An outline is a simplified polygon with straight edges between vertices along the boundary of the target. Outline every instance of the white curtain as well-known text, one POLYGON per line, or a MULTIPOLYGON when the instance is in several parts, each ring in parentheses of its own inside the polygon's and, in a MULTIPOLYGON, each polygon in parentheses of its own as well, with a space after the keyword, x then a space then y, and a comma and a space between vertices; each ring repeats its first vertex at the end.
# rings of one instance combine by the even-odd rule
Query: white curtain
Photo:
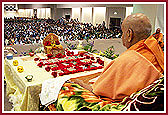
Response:
POLYGON ((33 9, 19 9, 18 12, 18 17, 32 17, 33 15, 33 9))
POLYGON ((78 19, 76 18, 80 19, 80 8, 72 8, 72 19, 78 19))
POLYGON ((14 16, 17 17, 17 15, 16 11, 5 11, 4 13, 4 17, 8 17, 9 19, 9 17, 14 18, 14 16))
POLYGON ((46 8, 46 18, 49 18, 47 17, 51 18, 51 9, 50 8, 46 8))
POLYGON ((93 13, 94 11, 93 16, 93 23, 94 25, 98 24, 102 24, 103 21, 105 21, 105 19, 106 7, 94 7, 93 13))
POLYGON ((87 23, 92 23, 92 7, 85 7, 87 8, 82 8, 82 22, 87 23))
POLYGON ((50 8, 38 8, 37 11, 37 18, 49 18, 47 17, 51 18, 50 8))
POLYGON ((133 10, 133 7, 126 7, 126 17, 132 14, 133 10))

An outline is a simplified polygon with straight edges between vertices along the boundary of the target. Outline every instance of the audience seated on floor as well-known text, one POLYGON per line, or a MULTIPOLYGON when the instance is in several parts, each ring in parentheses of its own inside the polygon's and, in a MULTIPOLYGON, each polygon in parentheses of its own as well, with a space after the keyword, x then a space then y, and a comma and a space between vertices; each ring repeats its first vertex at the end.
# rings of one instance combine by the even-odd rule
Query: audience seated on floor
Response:
POLYGON ((4 26, 5 45, 21 44, 25 44, 40 43, 49 33, 53 33, 59 36, 59 38, 61 41, 70 40, 74 40, 93 39, 104 39, 117 38, 121 37, 121 32, 117 30, 114 31, 116 32, 111 32, 110 30, 105 27, 105 25, 100 24, 96 24, 96 26, 90 23, 82 23, 77 20, 79 19, 72 19, 68 21, 63 17, 57 20, 51 19, 41 19, 35 18, 15 17, 14 19, 10 18, 5 18, 4 21, 5 21, 4 26))

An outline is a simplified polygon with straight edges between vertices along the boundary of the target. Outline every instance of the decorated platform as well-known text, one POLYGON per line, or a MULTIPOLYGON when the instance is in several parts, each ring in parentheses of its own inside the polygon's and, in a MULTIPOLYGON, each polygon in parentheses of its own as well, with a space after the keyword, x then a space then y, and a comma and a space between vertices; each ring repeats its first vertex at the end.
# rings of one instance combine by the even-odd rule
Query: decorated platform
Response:
MULTIPOLYGON (((39 109, 39 94, 41 93, 41 89, 42 83, 49 79, 53 79, 57 77, 64 77, 68 79, 74 79, 78 78, 79 79, 84 80, 84 82, 88 82, 91 79, 96 77, 100 75, 100 74, 103 70, 104 64, 103 58, 97 57, 95 57, 95 55, 79 50, 81 51, 75 50, 74 51, 68 50, 60 50, 64 52, 59 52, 55 53, 51 52, 47 52, 48 49, 43 48, 45 49, 45 53, 36 53, 32 50, 28 55, 19 57, 15 57, 11 54, 6 57, 4 62, 5 78, 7 85, 7 96, 9 96, 12 103, 15 111, 38 111, 39 109)), ((60 49, 53 49, 57 47, 57 46, 52 45, 52 50, 58 50, 60 49)), ((51 34, 54 40, 55 39, 55 35, 51 34)), ((52 39, 51 35, 48 39, 52 39)), ((61 46, 61 44, 58 45, 61 46)))

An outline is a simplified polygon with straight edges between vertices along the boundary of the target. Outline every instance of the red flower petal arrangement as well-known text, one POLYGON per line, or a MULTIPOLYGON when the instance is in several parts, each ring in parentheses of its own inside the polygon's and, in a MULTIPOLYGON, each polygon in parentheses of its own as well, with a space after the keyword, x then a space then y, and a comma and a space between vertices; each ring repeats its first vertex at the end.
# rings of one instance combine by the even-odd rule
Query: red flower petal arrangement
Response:
POLYGON ((91 60, 95 60, 94 57, 91 57, 91 60))
POLYGON ((79 54, 82 58, 84 55, 84 53, 82 52, 79 54))
POLYGON ((48 72, 52 71, 51 76, 52 74, 54 78, 58 76, 57 75, 61 76, 70 74, 74 74, 75 73, 87 71, 99 69, 103 68, 104 62, 99 58, 98 57, 96 61, 95 58, 88 55, 83 54, 81 53, 76 55, 75 56, 73 51, 66 51, 66 55, 68 56, 63 55, 60 53, 59 53, 54 57, 53 58, 52 54, 47 54, 48 59, 43 59, 35 58, 34 61, 38 61, 40 62, 36 65, 40 67, 45 66, 45 70, 48 72), (100 65, 101 66, 97 66, 91 65, 94 63, 99 63, 100 65), (87 60, 87 61, 85 60, 86 58, 87 60))
POLYGON ((32 58, 33 57, 35 53, 34 52, 30 52, 29 54, 32 58))
POLYGON ((52 67, 48 66, 44 69, 48 72, 49 72, 51 68, 52 67))
POLYGON ((43 62, 41 62, 37 64, 37 66, 42 67, 43 66, 43 62))
POLYGON ((59 58, 63 58, 67 56, 60 54, 62 53, 59 53, 54 57, 59 58))
POLYGON ((90 55, 89 57, 87 54, 86 59, 90 59, 90 55))
POLYGON ((103 61, 99 58, 98 57, 97 61, 99 64, 104 66, 104 61, 103 61))
POLYGON ((53 55, 51 54, 47 54, 47 56, 49 59, 52 58, 53 55))
POLYGON ((57 76, 57 71, 56 73, 55 71, 51 73, 55 79, 57 76))
POLYGON ((51 46, 51 42, 50 41, 46 41, 44 44, 44 46, 51 46))
POLYGON ((67 51, 66 54, 68 56, 73 56, 74 54, 73 50, 71 53, 71 51, 67 51))
POLYGON ((58 45, 61 43, 58 41, 55 42, 57 46, 58 45))
POLYGON ((41 58, 34 58, 34 61, 37 61, 41 58))

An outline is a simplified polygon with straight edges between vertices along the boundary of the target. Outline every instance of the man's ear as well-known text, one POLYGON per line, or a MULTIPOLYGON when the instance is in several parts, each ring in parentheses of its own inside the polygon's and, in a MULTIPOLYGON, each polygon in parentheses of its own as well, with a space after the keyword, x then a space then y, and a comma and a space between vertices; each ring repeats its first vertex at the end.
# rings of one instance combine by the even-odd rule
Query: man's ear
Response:
POLYGON ((128 29, 127 33, 128 39, 129 44, 132 40, 133 38, 133 33, 132 29, 128 29))

